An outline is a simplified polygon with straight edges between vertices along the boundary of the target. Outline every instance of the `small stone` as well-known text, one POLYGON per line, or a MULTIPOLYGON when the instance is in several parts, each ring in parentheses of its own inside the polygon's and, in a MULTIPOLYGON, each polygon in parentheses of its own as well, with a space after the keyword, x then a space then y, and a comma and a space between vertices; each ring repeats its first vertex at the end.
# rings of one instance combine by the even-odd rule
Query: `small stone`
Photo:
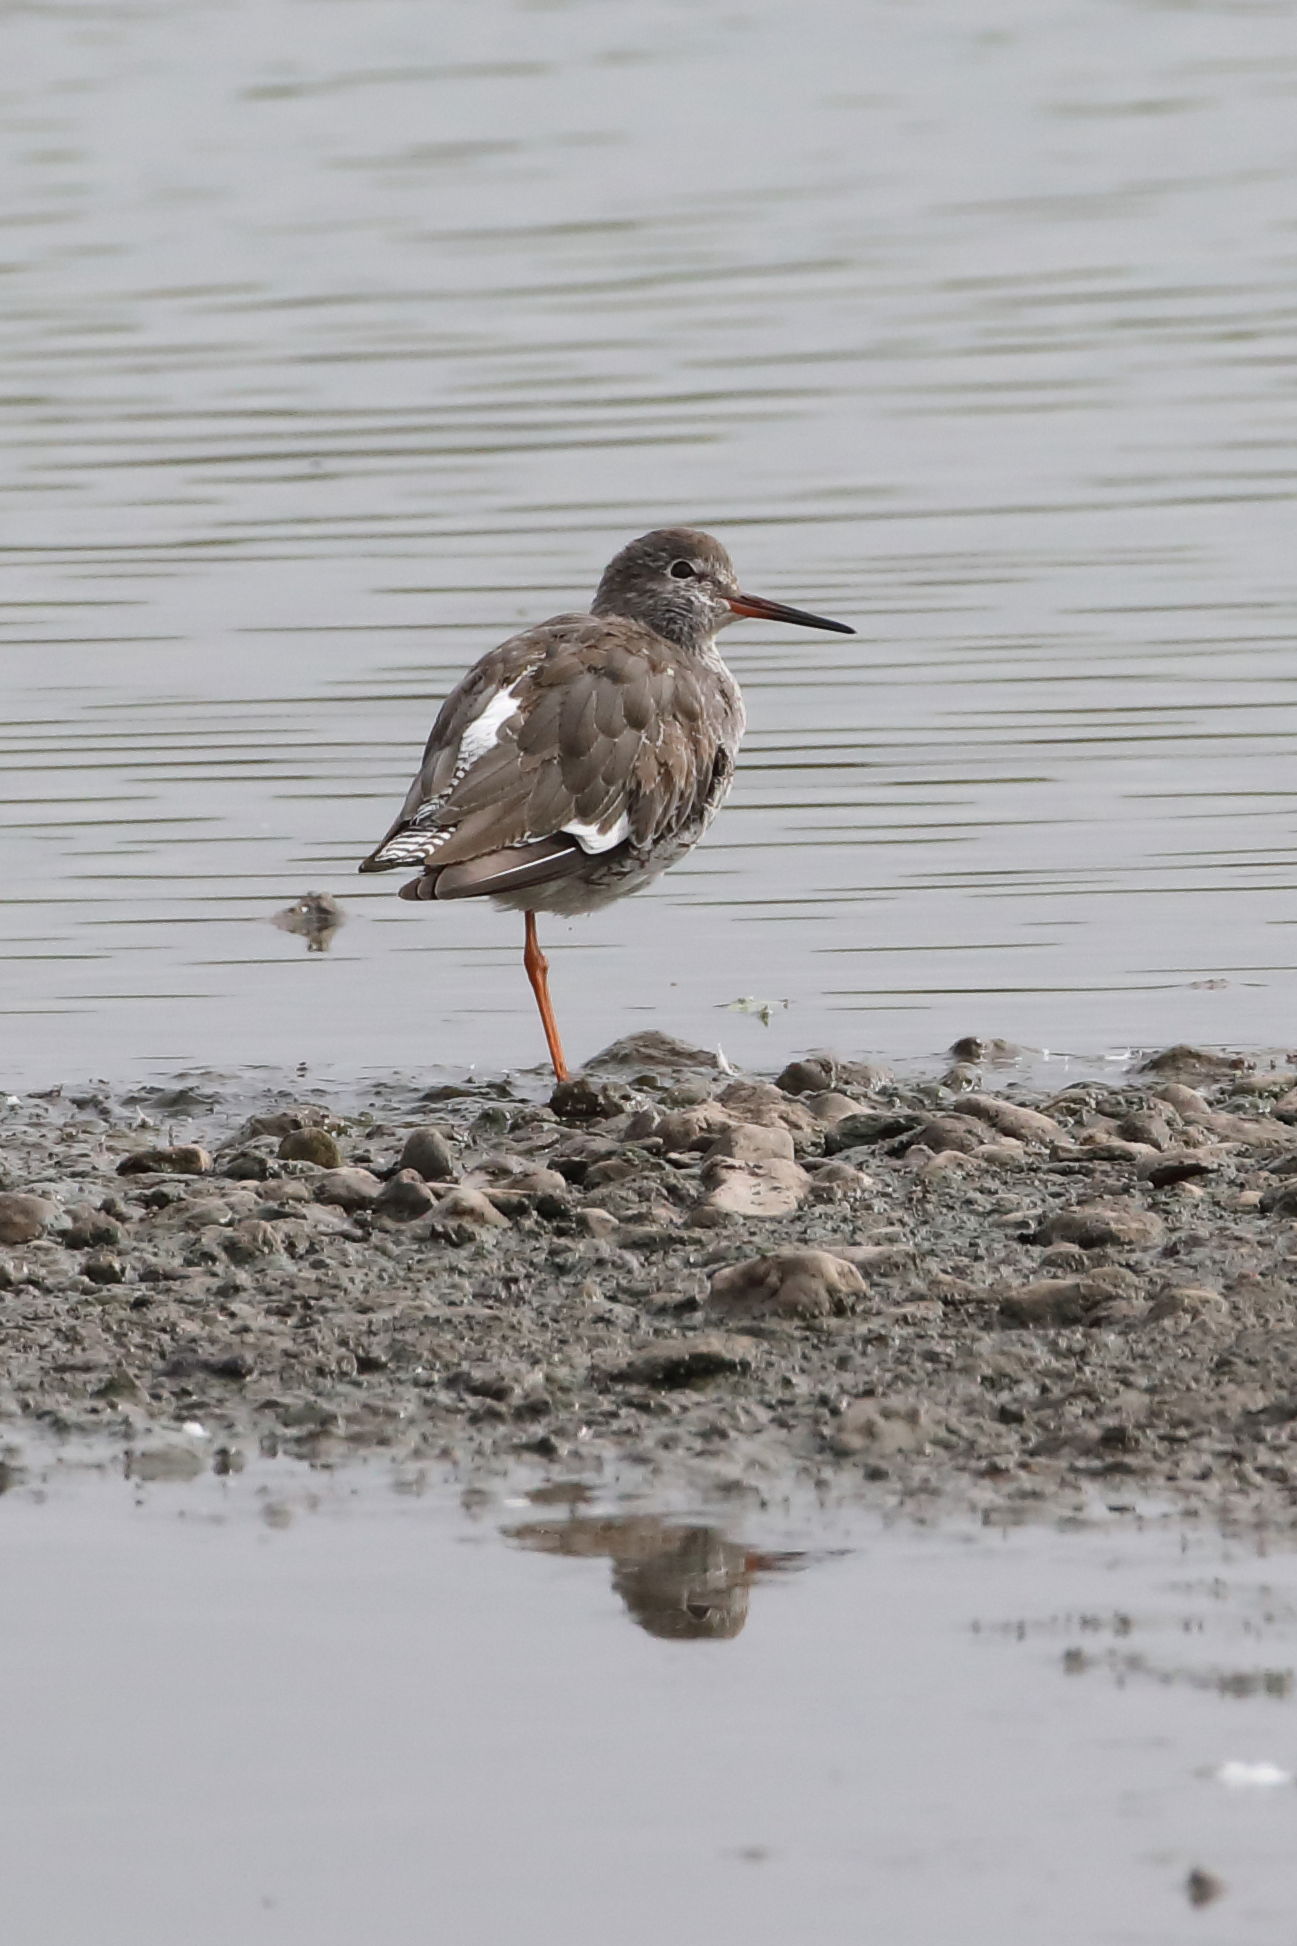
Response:
POLYGON ((1118 1123, 1117 1133, 1122 1139, 1164 1152, 1173 1146, 1174 1140, 1169 1117, 1174 1111, 1168 1111, 1166 1105, 1157 1104, 1148 1108, 1130 1113, 1118 1123))
POLYGON ((111 1285, 123 1283, 126 1277, 126 1267, 118 1257, 106 1251, 98 1251, 84 1259, 81 1267, 83 1274, 96 1284, 111 1285))
POLYGON ((485 1229, 508 1227, 509 1221, 483 1192, 474 1189, 456 1188, 446 1193, 437 1203, 432 1213, 434 1223, 452 1223, 485 1229))
POLYGON ((1140 1294, 1140 1284, 1131 1273, 1119 1267, 1109 1266, 1080 1277, 1043 1280, 1032 1283, 1002 1299, 1001 1315, 1007 1323, 1030 1327, 1066 1327, 1114 1320, 1097 1316, 1101 1309, 1116 1304, 1134 1304, 1140 1294))
POLYGON ((454 1154, 445 1133, 437 1127, 427 1126, 412 1130, 404 1142, 397 1169, 402 1172, 413 1172, 425 1182, 439 1182, 452 1180, 455 1172, 454 1154))
POLYGON ((695 1072, 715 1072, 718 1066, 716 1055, 708 1050, 695 1048, 657 1030, 644 1030, 621 1038, 608 1046, 586 1065, 592 1070, 613 1070, 635 1076, 642 1072, 655 1082, 695 1072))
POLYGON ((835 1246, 831 1254, 852 1265, 867 1279, 896 1277, 914 1264, 915 1250, 908 1244, 899 1242, 835 1246))
POLYGON ((586 1206, 576 1209, 575 1217, 578 1227, 590 1236, 598 1238, 609 1238, 616 1234, 621 1227, 617 1217, 610 1212, 595 1206, 586 1206))
POLYGON ((971 1119, 950 1115, 935 1118, 925 1123, 906 1140, 905 1150, 921 1146, 932 1155, 947 1152, 970 1154, 984 1142, 983 1133, 971 1119))
POLYGON ((807 1094, 804 1098, 805 1105, 823 1128, 831 1127, 859 1111, 859 1103, 847 1095, 832 1091, 807 1094))
POLYGON ((863 1171, 841 1160, 832 1160, 820 1164, 811 1174, 811 1195, 817 1201, 833 1201, 864 1193, 874 1187, 874 1179, 863 1171))
MULTIPOLYGON (((633 1139, 642 1139, 651 1132, 660 1139, 666 1154, 687 1153, 710 1148, 722 1132, 735 1124, 738 1118, 715 1101, 707 1101, 691 1107, 653 1118, 650 1125, 635 1135, 633 1139)), ((632 1121, 630 1132, 636 1131, 637 1123, 632 1121)))
POLYGON ((1196 1322, 1207 1324, 1227 1324, 1230 1320, 1230 1307, 1222 1295, 1211 1287, 1185 1284, 1170 1286, 1161 1291, 1150 1304, 1141 1321, 1148 1325, 1173 1321, 1196 1322))
POLYGON ((926 1441, 926 1426, 922 1406, 913 1402, 866 1399, 856 1401, 845 1410, 830 1440, 831 1450, 840 1457, 868 1456, 877 1460, 885 1460, 920 1450, 926 1441))
POLYGON ((1213 1173, 1216 1165, 1200 1156, 1161 1153, 1139 1163, 1136 1174, 1156 1189, 1171 1187, 1184 1182, 1195 1180, 1213 1173))
POLYGON ((68 1249, 112 1248, 119 1244, 124 1236, 121 1224, 84 1205, 66 1212, 67 1225, 57 1232, 57 1241, 68 1249))
POLYGON ((718 1100, 737 1122, 769 1126, 781 1126, 803 1140, 819 1133, 816 1119, 807 1106, 799 1100, 788 1098, 774 1083, 740 1080, 732 1082, 719 1093, 718 1100))
POLYGON ((1049 1116, 993 1095, 969 1093, 952 1104, 951 1113, 974 1118, 988 1124, 1002 1135, 1036 1146, 1049 1146, 1066 1143, 1067 1138, 1060 1124, 1049 1116))
POLYGON ((1024 1143, 1006 1136, 1001 1141, 983 1144, 972 1152, 976 1160, 989 1166, 1000 1168, 1022 1168, 1028 1161, 1028 1150, 1024 1143))
POLYGON ((716 1157, 704 1166, 702 1178, 706 1193, 699 1208, 724 1215, 774 1218, 789 1214, 797 1209, 810 1193, 811 1179, 807 1172, 793 1161, 774 1159, 743 1164, 716 1157))
POLYGON ((848 1308, 851 1300, 865 1295, 867 1286, 859 1270, 842 1258, 816 1249, 790 1249, 724 1266, 713 1274, 706 1302, 710 1309, 728 1316, 767 1317, 823 1317, 848 1308))
POLYGON ((1089 1268, 1086 1254, 1077 1244, 1062 1243, 1046 1248, 1040 1259, 1040 1268, 1049 1275, 1057 1277, 1069 1274, 1082 1274, 1089 1268))
POLYGON ((1152 1248, 1164 1241, 1165 1227, 1159 1216, 1136 1205, 1131 1206, 1090 1204, 1059 1211, 1041 1224, 1033 1239, 1038 1243, 1073 1243, 1086 1250, 1105 1247, 1152 1248))
POLYGON ((1187 1081, 1226 1079, 1248 1070, 1253 1064, 1242 1055, 1227 1055, 1186 1044, 1178 1044, 1145 1058, 1136 1072, 1166 1076, 1187 1081))
POLYGON ((236 1222, 222 1237, 222 1246, 227 1257, 233 1264, 246 1264, 278 1253, 281 1244, 272 1223, 254 1218, 246 1218, 236 1222))
POLYGON ((1024 1050, 1014 1044, 1002 1039, 969 1035, 958 1039, 946 1050, 954 1061, 978 1065, 1009 1066, 1020 1060, 1024 1050))
POLYGON ((375 1212, 403 1222, 422 1217, 432 1210, 437 1200, 436 1195, 427 1187, 425 1178, 414 1166, 402 1168, 383 1185, 373 1205, 375 1212))
POLYGON ((124 1156, 117 1166, 117 1175, 156 1173, 194 1176, 210 1173, 213 1167, 211 1155, 199 1145, 180 1145, 173 1147, 140 1149, 124 1156))
POLYGON ((44 1197, 18 1192, 0 1192, 0 1243, 14 1245, 32 1241, 39 1238, 59 1213, 58 1205, 44 1197))
POLYGON ((142 1408, 147 1407, 149 1402, 147 1393, 137 1378, 126 1369, 118 1367, 94 1389, 93 1396, 110 1402, 142 1408))
POLYGON ((560 1120, 577 1122, 606 1119, 621 1113, 623 1102, 613 1090, 595 1084, 582 1075, 557 1083, 550 1097, 549 1107, 560 1120))
POLYGON ((307 1162, 329 1170, 341 1167, 342 1155, 338 1143, 332 1134, 320 1127, 308 1127, 287 1132, 279 1143, 278 1154, 281 1159, 307 1162))
POLYGON ((722 1131, 708 1152, 708 1157, 723 1157, 746 1164, 776 1159, 791 1162, 795 1159, 792 1133, 785 1127, 743 1123, 737 1123, 722 1131))
MULTIPOLYGON (((272 1175, 272 1162, 266 1155, 255 1149, 242 1149, 222 1158, 222 1173, 226 1178, 238 1181, 265 1181, 272 1175)), ((281 1172, 274 1170, 276 1176, 281 1172)))
POLYGON ((694 1337, 682 1336, 655 1340, 631 1354, 627 1360, 608 1374, 614 1381, 666 1389, 687 1386, 722 1375, 746 1373, 752 1369, 754 1347, 751 1341, 718 1334, 706 1334, 694 1337))
POLYGON ((837 1076, 837 1064, 832 1056, 825 1054, 812 1054, 802 1059, 790 1062, 776 1078, 774 1085, 786 1093, 796 1095, 812 1095, 833 1089, 837 1076))
POLYGON ((357 1167, 332 1169, 322 1174, 315 1186, 315 1200, 320 1203, 339 1207, 349 1212, 373 1208, 383 1186, 377 1177, 368 1170, 357 1167))
POLYGON ((862 1110, 843 1118, 827 1130, 824 1139, 825 1153, 831 1155, 859 1146, 870 1145, 904 1136, 922 1125, 924 1117, 910 1110, 862 1110))

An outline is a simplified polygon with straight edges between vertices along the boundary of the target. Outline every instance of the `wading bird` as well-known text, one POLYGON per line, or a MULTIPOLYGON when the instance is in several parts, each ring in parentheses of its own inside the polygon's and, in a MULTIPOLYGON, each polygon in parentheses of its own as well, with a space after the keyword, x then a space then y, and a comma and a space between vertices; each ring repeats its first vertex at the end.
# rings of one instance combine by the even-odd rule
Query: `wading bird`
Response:
POLYGON ((428 901, 484 897, 525 915, 524 959, 558 1080, 569 1078, 548 988, 548 965, 537 940, 536 912, 572 915, 590 912, 651 882, 696 845, 730 788, 745 719, 739 688, 716 647, 717 632, 741 615, 850 634, 849 626, 741 591, 728 553, 712 536, 692 528, 656 529, 627 545, 604 571, 589 614, 563 614, 520 633, 483 656, 445 700, 428 740, 422 766, 389 833, 358 868, 363 872, 418 866, 400 897, 428 901))

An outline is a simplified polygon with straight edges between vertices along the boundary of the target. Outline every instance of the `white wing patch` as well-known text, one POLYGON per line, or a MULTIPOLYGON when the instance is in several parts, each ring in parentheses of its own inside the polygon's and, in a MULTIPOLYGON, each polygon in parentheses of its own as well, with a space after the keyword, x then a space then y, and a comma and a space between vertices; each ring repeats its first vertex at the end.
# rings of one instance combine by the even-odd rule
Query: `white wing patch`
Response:
POLYGON ((570 822, 562 828, 563 833, 573 838, 586 854, 595 855, 610 850, 625 839, 629 831, 629 816, 623 812, 610 827, 603 829, 595 825, 570 822))
POLYGON ((477 716, 466 726, 462 736, 456 762, 455 781, 459 780, 471 766, 498 742, 500 729, 517 712, 519 683, 515 683, 511 688, 494 691, 477 716))

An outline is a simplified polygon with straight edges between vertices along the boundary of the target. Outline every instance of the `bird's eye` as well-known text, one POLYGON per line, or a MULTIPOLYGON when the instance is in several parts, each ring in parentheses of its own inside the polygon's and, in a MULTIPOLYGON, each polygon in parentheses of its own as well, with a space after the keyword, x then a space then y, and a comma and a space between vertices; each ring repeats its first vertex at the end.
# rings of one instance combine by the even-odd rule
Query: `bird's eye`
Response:
POLYGON ((698 572, 691 563, 685 560, 677 560, 670 565, 669 572, 672 577, 677 579, 696 578, 698 572))

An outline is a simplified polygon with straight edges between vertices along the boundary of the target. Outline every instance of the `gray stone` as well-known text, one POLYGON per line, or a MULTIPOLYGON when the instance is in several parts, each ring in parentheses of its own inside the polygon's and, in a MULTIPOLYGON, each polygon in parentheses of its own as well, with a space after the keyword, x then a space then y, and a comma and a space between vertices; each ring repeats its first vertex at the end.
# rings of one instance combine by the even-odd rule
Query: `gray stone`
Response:
POLYGON ((794 1212, 810 1193, 811 1177, 797 1163, 783 1159, 773 1159, 745 1164, 718 1157, 704 1165, 702 1179, 706 1193, 701 1201, 700 1208, 722 1215, 756 1217, 780 1217, 794 1212))
POLYGON ((752 1369, 754 1346, 750 1340, 714 1333, 655 1340, 633 1352, 627 1359, 608 1373, 613 1381, 667 1389, 691 1385, 722 1375, 744 1373, 752 1369))
POLYGON ((398 1164, 399 1171, 412 1171, 425 1182, 440 1182, 452 1180, 455 1173, 454 1153, 444 1131, 432 1125, 411 1130, 405 1141, 398 1164))
POLYGON ((709 1157, 723 1157, 746 1164, 771 1160, 794 1161, 794 1146, 791 1132, 786 1127, 744 1123, 737 1123, 722 1131, 708 1152, 709 1157))
POLYGON ((342 1163, 342 1155, 338 1143, 332 1134, 320 1127, 308 1127, 287 1132, 279 1142, 278 1153, 280 1159, 302 1161, 330 1170, 339 1168, 342 1163))
POLYGON ((45 1197, 17 1192, 0 1192, 0 1244, 21 1244, 38 1239, 59 1214, 58 1205, 45 1197))
POLYGON ((761 1317, 823 1317, 848 1308, 851 1300, 866 1294, 866 1284, 858 1269, 844 1259, 816 1249, 788 1249, 722 1267, 713 1274, 706 1302, 712 1311, 728 1316, 761 1317))
POLYGON ((1057 1212, 1042 1223, 1034 1236, 1037 1244, 1073 1243, 1086 1250, 1105 1247, 1154 1248, 1164 1240, 1165 1226, 1159 1216, 1136 1205, 1112 1205, 1088 1204, 1057 1212))
POLYGON ((383 1185, 373 1205, 375 1212, 402 1222, 417 1219, 432 1210, 437 1200, 435 1193, 426 1186, 426 1180, 418 1170, 412 1166, 403 1168, 383 1185))
POLYGON ((210 1173, 213 1167, 211 1155, 199 1145, 179 1145, 172 1147, 162 1147, 141 1149, 124 1156, 117 1166, 117 1173, 123 1176, 135 1174, 154 1173, 185 1175, 201 1175, 210 1173))
POLYGON ((866 1456, 878 1460, 885 1460, 920 1451, 926 1442, 927 1430, 922 1407, 917 1402, 865 1399, 847 1406, 830 1438, 831 1449, 840 1457, 866 1456))
POLYGON ((339 1207, 349 1212, 372 1208, 381 1192, 382 1185, 378 1178, 365 1168, 352 1167, 331 1170, 322 1174, 315 1187, 315 1201, 339 1207))

